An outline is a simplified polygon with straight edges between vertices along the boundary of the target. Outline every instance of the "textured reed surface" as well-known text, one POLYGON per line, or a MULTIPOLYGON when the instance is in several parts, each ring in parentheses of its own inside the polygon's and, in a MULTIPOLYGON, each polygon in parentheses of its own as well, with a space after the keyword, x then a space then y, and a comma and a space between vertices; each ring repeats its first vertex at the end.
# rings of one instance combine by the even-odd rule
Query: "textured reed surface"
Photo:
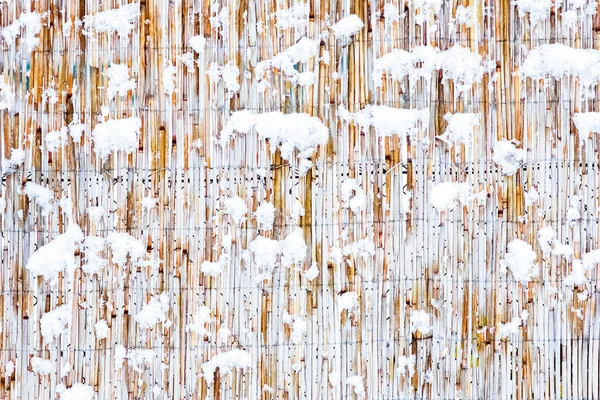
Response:
POLYGON ((57 385, 80 382, 92 386, 100 399, 124 398, 278 398, 341 399, 359 397, 345 379, 361 375, 368 399, 434 398, 439 399, 591 399, 599 397, 600 356, 599 277, 596 269, 587 272, 589 287, 565 286, 572 261, 542 253, 536 238, 539 228, 551 225, 560 241, 573 245, 576 257, 600 247, 598 157, 596 136, 582 148, 571 119, 574 112, 600 111, 598 100, 580 100, 578 84, 572 79, 531 81, 516 76, 527 50, 549 42, 600 50, 599 17, 586 17, 573 29, 562 30, 561 12, 569 9, 567 1, 534 27, 508 0, 443 1, 439 14, 416 24, 417 6, 390 0, 404 14, 386 24, 383 0, 309 1, 309 19, 295 27, 277 27, 274 13, 295 5, 289 0, 143 1, 131 33, 120 37, 114 33, 63 32, 63 23, 122 6, 116 1, 0 1, 0 27, 7 27, 26 11, 45 13, 37 47, 30 51, 22 37, 10 44, 0 38, 0 71, 17 96, 14 109, 0 111, 1 154, 8 159, 13 148, 25 149, 25 161, 16 172, 4 176, 2 190, 0 372, 12 361, 16 370, 0 379, 0 399, 54 399, 57 385), (111 261, 97 277, 79 269, 53 283, 31 275, 25 267, 31 253, 63 232, 74 221, 88 235, 106 236, 110 231, 128 232, 148 247, 143 262, 118 266, 111 261), (321 119, 331 132, 328 142, 313 154, 313 167, 303 176, 256 134, 238 135, 224 148, 216 140, 233 110, 306 112, 321 119), (497 65, 460 98, 438 72, 412 83, 385 79, 377 89, 372 80, 374 60, 395 49, 409 50, 424 43, 446 49, 455 44, 469 48, 497 65), (315 84, 303 87, 289 83, 277 68, 266 91, 260 92, 254 70, 257 62, 271 58, 305 36, 316 40, 331 24, 350 14, 357 14, 366 25, 349 41, 322 36, 318 55, 296 69, 317 73, 315 84), (270 280, 256 282, 257 269, 246 249, 259 232, 251 213, 266 199, 276 205, 275 227, 263 234, 279 240, 300 225, 308 248, 305 264, 278 268, 270 280), (355 113, 369 103, 408 109, 430 109, 430 123, 408 140, 365 133, 335 115, 340 104, 355 113), (143 121, 138 149, 132 154, 114 153, 104 163, 95 152, 91 132, 100 121, 135 116, 143 121), (533 245, 541 274, 524 288, 500 267, 509 242, 517 237, 533 245), (468 182, 488 195, 484 201, 440 213, 431 206, 429 192, 434 182, 468 182), (473 112, 480 117, 471 144, 451 146, 435 138, 447 127, 443 117, 448 112, 473 112), (216 354, 236 348, 249 352, 252 364, 207 384, 200 367, 216 354), (502 138, 518 140, 527 152, 527 163, 513 176, 503 176, 492 160, 492 147, 502 138), (142 329, 133 319, 152 295, 167 293, 171 323, 142 329), (62 304, 73 310, 68 332, 45 345, 40 332, 40 316, 62 304), (124 98, 108 99, 105 71, 113 63, 127 64, 137 84, 124 98), (45 136, 78 119, 87 126, 82 141, 48 152, 45 136), (341 205, 341 183, 354 177, 368 196, 367 208, 356 215, 341 205), (206 73, 212 63, 237 65, 241 89, 231 97, 222 80, 212 84, 206 73), (115 347, 154 350, 150 362, 136 370, 126 361, 120 369, 115 366, 115 347), (232 235, 231 257, 220 276, 208 277, 200 271, 201 262, 218 260, 224 235, 232 235), (21 193, 27 180, 49 188, 55 194, 51 212, 45 216, 36 201, 21 193), (347 255, 339 265, 331 259, 332 250, 366 238, 374 241, 374 255, 347 255), (250 211, 245 222, 236 225, 224 211, 224 200, 235 195, 244 199, 250 211), (459 4, 477 9, 475 23, 450 32, 449 23, 459 4), (185 329, 201 306, 210 307, 212 320, 205 325, 210 335, 202 336, 185 329), (419 309, 432 315, 433 334, 410 333, 410 316, 419 309), (308 323, 300 344, 291 342, 291 327, 283 322, 284 311, 308 323), (501 340, 497 330, 527 309, 529 316, 515 334, 501 340), (34 373, 29 360, 34 356, 52 360, 56 370, 47 376, 34 373), (346 291, 358 293, 358 306, 351 312, 339 310, 338 299, 346 291), (168 96, 164 90, 166 62, 176 66, 175 92, 168 96), (570 224, 565 215, 574 195, 580 196, 581 220, 570 224), (193 53, 187 41, 196 34, 207 38, 204 54, 193 53), (96 339, 93 324, 104 318, 110 327, 107 339, 96 339), (94 222, 86 210, 93 205, 104 208, 105 217, 94 222), (415 355, 415 375, 402 368, 400 360, 415 355), (524 195, 536 187, 540 200, 526 208, 524 195), (316 261, 320 276, 309 282, 304 273, 316 261), (159 206, 148 209, 141 206, 143 197, 156 197, 159 206), (50 87, 58 92, 56 102, 42 94, 50 87), (181 56, 189 52, 197 63, 186 65, 181 56), (304 207, 304 216, 294 215, 296 202, 304 207), (72 206, 59 207, 63 198, 72 199, 72 206), (338 372, 340 384, 328 377, 338 372), (411 194, 408 213, 403 202, 411 194))

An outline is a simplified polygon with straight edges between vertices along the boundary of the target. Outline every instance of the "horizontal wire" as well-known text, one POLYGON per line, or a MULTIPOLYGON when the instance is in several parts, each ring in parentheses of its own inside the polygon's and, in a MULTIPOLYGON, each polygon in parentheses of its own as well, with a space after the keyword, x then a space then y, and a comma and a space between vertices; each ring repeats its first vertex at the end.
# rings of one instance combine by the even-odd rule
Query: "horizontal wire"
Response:
MULTIPOLYGON (((41 296, 50 295, 57 295, 64 296, 73 292, 77 294, 106 293, 114 292, 127 293, 141 292, 145 293, 164 293, 174 295, 185 292, 218 292, 247 291, 254 290, 262 293, 266 290, 278 290, 291 284, 285 283, 277 285, 266 285, 260 282, 253 286, 223 286, 198 284, 194 287, 177 287, 174 281, 164 281, 173 284, 160 287, 141 287, 134 285, 139 278, 144 280, 148 277, 139 277, 131 273, 132 285, 113 286, 91 289, 78 289, 79 281, 74 282, 76 290, 71 287, 59 290, 45 288, 31 289, 26 288, 18 289, 0 289, 0 294, 6 295, 11 294, 36 294, 41 296)), ((296 288, 303 290, 329 288, 341 291, 351 285, 358 286, 393 285, 404 283, 408 284, 421 282, 434 283, 448 283, 454 285, 474 285, 507 284, 516 285, 518 289, 524 291, 527 285, 523 286, 520 281, 508 278, 508 273, 506 279, 466 279, 451 278, 453 279, 425 277, 384 279, 378 280, 350 280, 343 282, 332 281, 327 283, 313 281, 296 288)), ((531 281, 534 286, 538 284, 555 283, 562 286, 567 278, 563 273, 560 278, 552 279, 535 279, 531 281)), ((588 284, 578 286, 582 287, 600 285, 600 277, 588 280, 588 284)), ((589 297, 600 295, 600 287, 595 290, 588 290, 589 297)), ((84 278, 82 284, 94 283, 94 279, 84 278)), ((568 291, 576 293, 573 287, 569 287, 568 291)), ((370 288, 363 288, 362 292, 368 291, 370 288)), ((215 277, 211 279, 212 281, 216 281, 215 277)), ((491 270, 486 272, 491 275, 491 270)), ((103 279, 98 278, 98 283, 103 279)), ((34 286, 34 282, 28 286, 34 286)), ((205 280, 209 277, 204 276, 205 280)))
MULTIPOLYGON (((387 220, 364 220, 357 219, 352 221, 312 222, 310 224, 292 223, 277 224, 268 230, 246 224, 234 225, 227 220, 220 226, 173 227, 144 227, 136 226, 121 230, 105 228, 98 228, 94 231, 98 233, 123 232, 131 233, 139 231, 141 235, 145 232, 193 232, 216 231, 232 230, 239 232, 258 230, 264 232, 281 230, 285 228, 334 227, 345 226, 349 227, 382 225, 403 223, 415 225, 414 222, 436 223, 438 228, 448 224, 464 226, 471 224, 509 225, 528 224, 538 225, 545 224, 570 224, 575 223, 579 224, 600 223, 600 218, 581 218, 575 221, 568 218, 555 219, 549 218, 544 219, 540 222, 535 221, 506 220, 501 218, 489 219, 476 219, 469 215, 462 219, 453 219, 446 217, 442 218, 441 214, 436 217, 411 217, 396 219, 391 218, 387 220)), ((1 229, 0 234, 3 238, 5 233, 28 235, 50 234, 57 235, 64 232, 61 230, 35 229, 35 224, 31 224, 27 229, 1 229)), ((313 215, 313 218, 327 218, 327 215, 313 215)), ((455 212, 463 216, 462 206, 455 212)), ((445 216, 454 213, 446 212, 445 216)), ((487 232, 480 232, 486 236, 487 232)), ((413 229, 418 228, 413 225, 413 229)), ((412 215, 415 213, 407 213, 412 215)))
MULTIPOLYGON (((460 337, 454 336, 449 338, 441 336, 426 336, 421 338, 411 337, 404 337, 396 338, 348 341, 326 342, 305 342, 297 344, 283 342, 257 345, 247 344, 235 346, 229 345, 217 345, 208 343, 204 346, 188 346, 184 347, 176 346, 158 346, 136 347, 127 348, 127 350, 163 350, 168 352, 181 350, 198 351, 203 351, 211 349, 229 349, 233 348, 248 349, 260 349, 276 347, 287 347, 291 349, 306 347, 324 347, 368 345, 379 343, 388 344, 405 342, 408 344, 415 342, 435 341, 439 342, 448 343, 484 342, 488 346, 494 346, 494 341, 487 342, 476 337, 460 337)), ((511 339, 506 341, 516 345, 522 343, 565 343, 582 342, 586 343, 600 341, 600 338, 588 337, 570 337, 572 338, 538 339, 531 339, 527 338, 511 339)), ((107 346, 108 347, 84 348, 53 349, 49 351, 78 352, 84 352, 88 353, 112 351, 117 347, 107 346)), ((18 352, 22 353, 39 352, 47 352, 50 350, 33 348, 31 349, 10 349, 0 348, 1 352, 18 352)), ((399 349, 394 349, 395 354, 399 349)), ((156 329, 160 331, 161 327, 156 329)))
MULTIPOLYGON (((110 43, 103 43, 99 44, 92 38, 85 49, 78 48, 72 49, 57 48, 49 49, 41 49, 37 48, 30 51, 22 51, 24 54, 72 53, 76 52, 83 53, 96 53, 118 51, 126 50, 131 51, 154 51, 177 50, 187 52, 195 52, 192 46, 186 45, 148 46, 132 45, 115 46, 110 43), (104 46, 110 48, 99 48, 104 46)), ((448 45, 468 43, 480 46, 486 45, 490 43, 505 43, 507 42, 515 44, 526 43, 548 43, 575 42, 575 40, 569 37, 511 38, 488 38, 480 39, 464 38, 459 35, 456 37, 439 37, 434 34, 428 36, 432 39, 427 43, 436 42, 442 42, 448 45)), ((410 36, 393 38, 387 37, 377 37, 379 38, 370 37, 366 38, 354 36, 349 42, 350 44, 355 43, 363 44, 367 43, 403 43, 406 45, 420 46, 422 42, 410 36)), ((245 49, 255 48, 266 49, 285 49, 285 45, 268 43, 242 44, 238 45, 226 44, 218 44, 206 43, 204 50, 245 49)), ((0 52, 9 53, 19 53, 21 51, 14 48, 0 48, 0 52)), ((322 42, 322 38, 319 37, 310 39, 322 42)), ((482 34, 488 33, 488 30, 478 30, 482 34)), ((384 30, 383 34, 386 35, 388 30, 384 30)), ((593 40, 589 40, 590 44, 593 40)), ((340 44, 336 41, 336 45, 340 44)))
MULTIPOLYGON (((61 169, 56 168, 24 169, 20 168, 3 176, 5 182, 9 177, 21 174, 27 176, 27 182, 34 180, 30 177, 39 173, 40 182, 49 183, 55 181, 71 181, 71 177, 55 178, 48 176, 52 174, 91 174, 102 175, 107 172, 119 172, 123 174, 109 177, 114 180, 118 179, 129 180, 127 175, 132 174, 138 179, 152 179, 146 177, 138 178, 139 175, 164 171, 173 174, 182 174, 192 171, 248 170, 254 171, 266 169, 273 171, 282 167, 290 167, 288 163, 280 165, 251 166, 241 165, 193 165, 185 168, 173 167, 151 168, 124 166, 120 168, 108 168, 100 167, 96 169, 71 169, 67 168, 61 169)), ((445 166, 475 170, 475 165, 479 166, 477 171, 482 170, 488 172, 502 174, 491 158, 485 158, 478 161, 456 162, 419 158, 413 158, 411 164, 414 176, 420 174, 419 168, 422 164, 427 166, 432 162, 439 166, 445 166)), ((520 166, 524 172, 531 168, 538 168, 544 165, 565 164, 564 166, 594 169, 600 168, 600 162, 582 162, 581 160, 552 158, 527 161, 520 166)), ((371 159, 369 160, 357 160, 353 162, 339 161, 317 161, 313 163, 315 168, 336 166, 341 167, 363 167, 369 165, 375 167, 391 164, 389 160, 383 159, 371 159)), ((397 170, 398 166, 406 169, 410 165, 407 161, 393 165, 397 170)), ((433 176, 445 174, 432 170, 429 174, 433 176)), ((335 175, 348 176, 348 171, 341 171, 335 175)), ((96 177, 84 177, 83 181, 97 179, 96 177)), ((212 180, 218 177, 207 177, 203 180, 212 180)), ((81 177, 77 177, 77 181, 82 181, 81 177)), ((400 169, 404 174, 408 171, 400 169)), ((499 180, 504 180, 504 175, 499 180)), ((363 172, 375 172, 367 170, 363 172)), ((363 171, 359 171, 359 177, 363 171)), ((388 170, 383 168, 384 173, 388 170)), ((274 179, 269 176, 269 180, 274 179)))
MULTIPOLYGON (((144 106, 120 108, 114 110, 120 114, 124 112, 135 116, 136 111, 140 114, 149 113, 177 114, 186 113, 190 115, 216 111, 230 113, 241 111, 251 111, 259 113, 264 113, 277 111, 284 112, 297 112, 293 110, 313 110, 336 109, 341 105, 352 108, 361 109, 367 106, 385 106, 398 108, 410 103, 424 105, 431 104, 435 105, 440 104, 461 104, 466 106, 473 105, 536 105, 559 104, 588 104, 595 107, 597 100, 574 99, 563 99, 533 100, 527 99, 506 101, 502 100, 498 101, 495 97, 485 100, 467 100, 459 99, 455 100, 433 99, 424 96, 423 98, 392 101, 353 103, 347 104, 343 102, 336 104, 327 103, 318 105, 304 104, 291 105, 275 107, 271 106, 261 107, 247 107, 237 106, 233 108, 221 105, 203 108, 187 108, 180 107, 169 109, 150 109, 144 106)), ((72 115, 71 111, 59 111, 35 110, 24 110, 29 115, 34 116, 39 114, 43 116, 49 115, 62 116, 72 115)), ((100 115, 100 111, 83 110, 74 112, 85 117, 100 115)), ((20 113, 13 110, 14 115, 20 113)), ((5 109, 4 112, 11 113, 5 109)))
MULTIPOLYGON (((591 99, 547 99, 534 101, 529 98, 509 101, 505 99, 498 100, 494 95, 488 99, 474 100, 470 98, 467 100, 462 99, 449 100, 425 96, 416 98, 412 98, 409 92, 404 99, 396 100, 369 101, 349 103, 345 100, 338 103, 304 104, 303 103, 274 106, 270 105, 263 107, 252 107, 236 105, 234 107, 222 105, 214 105, 203 108, 185 108, 180 106, 176 107, 164 107, 160 109, 153 109, 143 105, 127 108, 121 106, 110 111, 122 113, 122 112, 133 111, 164 113, 198 112, 217 111, 237 112, 238 111, 269 112, 287 110, 296 108, 301 109, 316 109, 333 108, 337 109, 341 105, 347 108, 355 107, 380 106, 396 107, 410 103, 417 103, 422 106, 423 103, 434 104, 460 104, 467 105, 471 104, 506 105, 529 104, 572 104, 576 103, 596 105, 599 100, 591 99)), ((74 114, 70 111, 49 111, 38 108, 25 110, 30 114, 57 115, 74 114)), ((89 115, 102 115, 99 108, 95 113, 90 110, 82 110, 89 115)), ((77 109, 73 112, 81 114, 77 109)), ((422 110, 428 107, 416 108, 422 110)), ((123 99, 119 102, 126 103, 123 99)), ((116 102, 113 98, 110 102, 116 102)), ((297 97, 301 100, 301 95, 297 97)), ((33 90, 37 87, 35 87, 29 90, 33 90)))

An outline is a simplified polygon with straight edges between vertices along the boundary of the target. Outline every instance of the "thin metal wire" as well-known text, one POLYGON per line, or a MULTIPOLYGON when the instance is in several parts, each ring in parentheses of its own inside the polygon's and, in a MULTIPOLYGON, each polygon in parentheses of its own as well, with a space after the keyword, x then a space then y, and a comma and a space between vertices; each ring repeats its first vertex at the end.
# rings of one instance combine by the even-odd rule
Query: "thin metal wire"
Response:
MULTIPOLYGON (((391 218, 387 220, 366 220, 323 222, 311 222, 310 224, 294 223, 290 223, 278 224, 273 226, 273 231, 284 230, 287 228, 306 228, 310 227, 317 228, 347 226, 345 227, 358 226, 370 226, 392 224, 412 223, 413 226, 415 222, 431 223, 435 223, 441 226, 444 224, 457 224, 461 226, 472 224, 508 225, 531 224, 537 225, 554 224, 560 224, 564 225, 571 224, 573 221, 566 218, 556 219, 547 218, 541 223, 534 221, 506 220, 501 218, 497 218, 487 220, 483 219, 473 219, 468 216, 464 219, 452 219, 447 217, 448 213, 445 218, 439 217, 427 218, 429 217, 411 217, 395 219, 391 218)), ((186 233, 213 231, 222 231, 225 226, 232 225, 227 221, 225 225, 217 226, 197 226, 192 228, 160 227, 151 226, 141 227, 139 226, 129 227, 124 231, 129 234, 134 233, 144 234, 150 232, 188 232, 186 233)), ((61 230, 49 230, 45 229, 39 230, 33 225, 28 229, 2 229, 0 233, 3 237, 5 233, 24 235, 33 235, 48 234, 57 235, 64 232, 61 230)), ((256 226, 250 226, 246 224, 241 224, 236 229, 242 232, 247 231, 265 231, 256 226)), ((588 218, 584 217, 577 221, 582 224, 598 224, 600 221, 600 217, 592 218, 588 218)), ((94 231, 98 233, 103 233, 116 232, 116 229, 98 228, 94 231)), ((463 215, 462 210, 458 214, 463 215)))
MULTIPOLYGON (((265 108, 251 107, 233 107, 222 105, 216 105, 204 108, 185 108, 180 106, 172 109, 153 109, 146 106, 133 107, 129 106, 121 106, 118 111, 120 116, 123 112, 133 115, 151 113, 174 114, 179 115, 184 112, 190 115, 211 112, 222 112, 231 113, 239 111, 248 111, 265 113, 277 111, 296 112, 306 110, 316 111, 321 110, 337 111, 339 104, 322 103, 317 105, 304 103, 300 101, 296 104, 280 105, 279 107, 271 105, 265 108)), ((461 100, 460 103, 466 106, 475 105, 488 105, 492 106, 507 105, 515 106, 524 105, 549 105, 553 104, 574 105, 580 105, 589 104, 592 109, 596 108, 597 101, 588 101, 584 99, 550 99, 536 100, 529 98, 508 101, 503 99, 498 101, 495 97, 487 100, 475 100, 471 99, 461 100)), ((347 108, 356 110, 365 108, 367 106, 385 106, 399 108, 408 104, 431 105, 448 105, 455 104, 456 100, 448 100, 426 96, 411 97, 407 95, 404 99, 393 101, 375 101, 359 103, 341 103, 347 108)), ((50 115, 67 116, 69 111, 58 111, 44 107, 40 107, 36 110, 28 110, 28 115, 50 115)), ((101 111, 81 110, 75 110, 85 120, 93 120, 89 117, 101 115, 101 111)), ((19 109, 18 104, 13 109, 19 109)), ((10 115, 10 111, 4 111, 10 115)), ((580 113, 586 110, 579 110, 580 113)))
MULTIPOLYGON (((243 344, 236 347, 246 349, 260 349, 276 347, 287 347, 291 349, 306 347, 319 347, 324 348, 340 346, 355 346, 381 343, 385 344, 433 341, 458 344, 459 343, 474 342, 476 343, 485 342, 476 337, 460 337, 456 336, 449 338, 441 336, 428 336, 420 338, 412 337, 404 337, 384 339, 361 340, 330 342, 303 342, 298 344, 281 342, 275 343, 257 345, 251 344, 243 344)), ((210 348, 231 349, 237 346, 225 345, 217 345, 208 343, 204 346, 188 346, 184 347, 174 346, 159 346, 137 347, 128 348, 128 350, 154 350, 175 351, 179 350, 200 351, 210 348)), ((574 342, 587 343, 600 341, 600 338, 584 337, 572 337, 570 338, 548 339, 531 339, 527 338, 511 339, 509 341, 515 343, 565 343, 574 342)), ((87 348, 85 349, 71 348, 67 351, 74 352, 83 352, 87 353, 113 351, 116 347, 110 346, 105 347, 87 348)), ((27 349, 8 349, 0 348, 0 351, 7 352, 22 352, 26 353, 37 352, 43 352, 48 350, 35 348, 27 349)), ((493 346, 493 341, 485 344, 489 346, 493 346)))
MULTIPOLYGON (((153 178, 136 178, 143 174, 150 174, 163 171, 169 172, 168 180, 173 180, 172 175, 198 171, 242 170, 255 171, 265 169, 260 166, 234 165, 213 165, 194 165, 183 168, 176 167, 152 168, 124 166, 120 168, 105 168, 100 165, 97 169, 72 169, 66 168, 60 169, 56 168, 44 169, 19 169, 3 176, 4 183, 11 176, 24 176, 28 177, 26 181, 33 181, 32 176, 39 174, 39 179, 35 183, 68 182, 72 181, 71 177, 52 177, 48 175, 71 174, 95 174, 99 176, 107 173, 119 172, 123 174, 110 178, 129 181, 130 174, 134 176, 131 180, 148 180, 153 178)), ((410 159, 413 175, 419 174, 419 165, 428 165, 433 162, 439 166, 459 168, 467 174, 484 171, 494 173, 501 174, 501 170, 497 167, 491 158, 481 159, 477 161, 457 162, 451 162, 444 160, 426 160, 419 158, 410 159), (476 171, 475 165, 479 166, 476 171)), ((369 165, 375 168, 383 168, 383 173, 396 169, 399 173, 407 174, 408 162, 402 162, 394 166, 389 166, 389 161, 384 159, 370 159, 368 160, 357 160, 353 162, 339 161, 317 161, 313 164, 317 171, 334 166, 341 167, 363 167, 369 165)), ((590 169, 600 168, 600 162, 576 160, 572 159, 549 158, 551 159, 538 159, 525 162, 520 168, 524 171, 531 169, 539 169, 545 165, 553 165, 557 168, 570 167, 576 167, 590 169)), ((77 177, 78 181, 98 180, 98 177, 77 177)), ((439 173, 434 170, 428 172, 432 177, 440 174, 445 176, 447 171, 439 173)), ((340 170, 337 175, 342 176, 348 176, 348 171, 340 170)), ((189 177, 181 176, 181 182, 188 182, 189 177)), ((245 177, 245 181, 255 180, 255 176, 245 177)), ((282 166, 271 165, 269 170, 274 170, 282 166)), ((206 181, 214 178, 201 178, 206 181)), ((265 177, 257 180, 262 182, 265 177)), ((284 168, 290 164, 283 164, 284 168)), ((267 179, 272 180, 273 176, 267 179)))
MULTIPOLYGON (((56 48, 43 50, 38 48, 23 53, 28 54, 60 54, 71 53, 86 54, 90 53, 94 54, 121 51, 126 50, 131 53, 138 51, 166 51, 170 50, 182 52, 193 52, 192 46, 180 46, 176 45, 162 46, 141 46, 132 44, 123 46, 114 46, 109 42, 106 48, 93 48, 93 46, 87 46, 85 50, 79 48, 73 49, 56 48)), ((502 38, 500 37, 479 39, 455 37, 446 37, 432 36, 432 42, 441 42, 444 44, 443 48, 456 44, 463 44, 468 43, 471 45, 475 44, 478 46, 490 45, 490 43, 537 43, 548 43, 552 44, 570 40, 559 36, 553 37, 546 37, 502 38)), ((373 38, 354 37, 349 43, 367 44, 382 43, 402 43, 406 46, 412 45, 416 46, 421 43, 413 37, 391 38, 387 37, 373 38)), ((233 45, 230 43, 226 45, 222 44, 215 45, 207 43, 204 50, 245 49, 250 49, 254 48, 278 50, 282 47, 278 44, 268 43, 246 44, 233 45)), ((0 52, 9 53, 19 53, 20 51, 15 48, 0 48, 0 52)), ((311 40, 316 40, 321 41, 321 38, 318 37, 311 40)), ((5 28, 0 26, 0 29, 5 28)))
MULTIPOLYGON (((177 287, 169 281, 172 285, 140 287, 134 284, 128 285, 109 286, 92 289, 77 289, 77 294, 106 293, 116 292, 123 293, 159 293, 163 292, 176 296, 184 292, 212 292, 255 291, 259 292, 279 290, 286 285, 267 285, 260 283, 254 286, 222 286, 215 282, 219 281, 213 277, 214 285, 200 285, 192 287, 177 287)), ((403 289, 407 289, 414 283, 424 282, 433 283, 442 283, 455 285, 476 285, 490 287, 487 285, 508 284, 515 285, 524 290, 526 288, 520 282, 508 277, 502 279, 470 279, 421 277, 368 280, 355 279, 351 281, 352 285, 369 286, 391 285, 393 289, 399 289, 398 285, 404 283, 403 289)), ((36 290, 27 288, 17 289, 1 289, 0 293, 5 295, 18 293, 25 294, 34 294, 42 296, 50 295, 65 296, 72 291, 72 287, 61 290, 54 290, 45 285, 36 290)), ((334 282, 325 283, 313 281, 301 287, 307 290, 327 288, 334 290, 341 290, 347 287, 350 282, 334 282)), ((563 286, 567 276, 563 275, 554 279, 537 279, 532 281, 534 285, 548 283, 563 286)), ((588 286, 593 287, 598 285, 598 289, 588 290, 589 297, 600 295, 600 277, 595 277, 586 285, 580 285, 581 287, 588 286)), ((136 277, 132 274, 134 283, 139 279, 146 279, 146 277, 136 277)), ((564 290, 575 293, 571 285, 564 290)), ((95 281, 89 277, 81 279, 90 282, 95 281)), ((363 288, 362 292, 370 289, 363 288)))

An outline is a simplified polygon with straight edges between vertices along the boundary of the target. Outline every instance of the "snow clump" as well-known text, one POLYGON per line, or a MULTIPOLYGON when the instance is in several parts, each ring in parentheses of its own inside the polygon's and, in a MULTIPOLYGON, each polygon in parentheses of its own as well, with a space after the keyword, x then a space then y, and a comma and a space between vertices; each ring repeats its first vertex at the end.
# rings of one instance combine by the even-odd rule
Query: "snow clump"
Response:
POLYGON ((39 248, 32 254, 27 262, 26 267, 34 277, 41 276, 47 281, 54 281, 62 271, 72 271, 76 268, 75 257, 75 253, 77 246, 83 239, 83 233, 78 225, 73 224, 68 227, 66 231, 47 244, 39 248))
POLYGON ((229 351, 220 353, 216 355, 209 361, 201 365, 204 378, 209 386, 213 383, 216 370, 219 369, 220 376, 222 377, 231 373, 234 368, 239 369, 245 369, 251 367, 251 358, 250 353, 244 350, 234 349, 229 351))
POLYGON ((526 151, 522 149, 517 149, 514 143, 507 140, 503 140, 496 143, 493 149, 493 161, 502 168, 503 175, 514 175, 525 161, 526 157, 526 151))
POLYGON ((356 35, 364 26, 364 24, 360 18, 356 14, 352 14, 348 16, 343 18, 329 28, 333 30, 335 38, 338 39, 347 40, 356 35))
POLYGON ((504 258, 501 262, 501 266, 510 270, 515 280, 521 284, 525 285, 539 275, 539 269, 536 263, 536 254, 531 245, 520 239, 515 239, 508 244, 508 250, 504 258))

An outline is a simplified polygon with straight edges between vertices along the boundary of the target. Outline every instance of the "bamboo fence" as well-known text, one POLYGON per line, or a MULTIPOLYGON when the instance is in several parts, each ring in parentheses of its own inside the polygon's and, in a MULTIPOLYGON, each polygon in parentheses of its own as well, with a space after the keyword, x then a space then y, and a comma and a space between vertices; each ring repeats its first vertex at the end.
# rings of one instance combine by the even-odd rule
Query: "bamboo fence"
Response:
MULTIPOLYGON (((86 32, 78 24, 85 16, 124 6, 127 2, 70 0, 0 0, 0 27, 4 29, 30 10, 43 14, 38 44, 30 52, 22 34, 13 44, 1 39, 0 73, 16 94, 15 107, 0 111, 0 155, 8 159, 15 148, 25 150, 25 160, 14 173, 3 173, 1 200, 0 399, 58 399, 57 389, 83 383, 92 387, 99 399, 190 399, 195 398, 280 399, 600 399, 600 306, 598 269, 587 271, 588 287, 565 285, 573 260, 543 254, 536 236, 542 227, 551 226, 560 241, 573 246, 576 258, 600 247, 598 145, 596 135, 583 146, 571 121, 574 112, 600 111, 599 97, 582 101, 574 78, 531 80, 517 74, 527 51, 549 42, 600 50, 600 15, 586 16, 572 29, 562 29, 562 15, 573 3, 559 1, 536 26, 510 0, 442 0, 438 15, 423 11, 418 2, 389 1, 400 13, 395 19, 383 0, 309 0, 307 17, 288 27, 278 24, 277 12, 303 4, 292 0, 143 0, 130 33, 86 32), (126 232, 145 244, 144 262, 119 265, 110 260, 98 276, 77 270, 52 282, 31 275, 25 267, 32 253, 64 232, 70 223, 77 223, 86 235, 106 236, 110 232, 126 232), (254 134, 238 135, 224 147, 217 141, 232 112, 241 110, 295 112, 317 116, 329 130, 329 140, 312 155, 313 165, 304 176, 268 142, 254 134), (443 85, 441 72, 411 83, 385 77, 380 88, 372 80, 374 60, 396 49, 410 50, 420 45, 466 47, 496 65, 459 97, 451 81, 443 85), (272 278, 258 281, 248 246, 260 232, 252 213, 266 200, 276 207, 274 228, 261 235, 280 240, 300 226, 308 249, 304 264, 275 268, 272 278), (370 104, 429 111, 431 121, 406 141, 397 136, 379 137, 337 117, 340 104, 355 113, 370 104), (275 67, 270 86, 261 92, 255 74, 256 64, 287 49, 303 37, 320 40, 318 55, 294 67, 317 74, 313 86, 294 85, 275 67), (129 155, 119 151, 103 161, 96 153, 91 131, 102 121, 135 116, 142 120, 139 148, 129 155), (518 238, 534 246, 541 273, 525 287, 500 268, 509 242, 518 238), (487 194, 483 202, 439 212, 432 207, 429 191, 435 182, 467 182, 487 194), (477 113, 479 122, 471 143, 451 146, 437 138, 446 128, 445 113, 477 113), (218 354, 234 349, 246 350, 252 359, 248 368, 237 368, 208 385, 201 366, 218 354), (526 163, 513 175, 504 177, 491 158, 495 142, 516 139, 527 152, 526 163), (152 295, 168 294, 170 323, 143 329, 133 320, 152 295), (48 344, 41 337, 40 318, 62 304, 72 309, 69 331, 48 344), (124 97, 108 98, 106 70, 113 63, 127 64, 137 85, 124 97), (82 140, 48 152, 44 138, 76 120, 86 125, 82 140), (341 184, 353 177, 366 193, 368 207, 357 214, 341 206, 341 184), (240 90, 232 94, 222 81, 212 82, 207 74, 212 63, 238 66, 240 90), (365 26, 349 40, 336 40, 328 26, 351 14, 359 16, 365 26), (45 216, 36 201, 22 192, 27 181, 42 185, 53 192, 52 210, 45 216), (134 369, 127 359, 119 369, 114 359, 117 347, 154 351, 147 363, 134 369), (244 222, 236 225, 224 211, 225 199, 239 195, 250 209, 244 222), (201 263, 218 260, 228 234, 232 238, 230 257, 219 276, 202 274, 201 263), (334 250, 364 239, 373 240, 374 254, 346 254, 338 264, 334 250), (209 334, 200 335, 186 329, 202 306, 210 308, 209 334), (411 332, 410 317, 419 309, 431 314, 433 333, 411 332), (448 29, 459 5, 477 10, 472 24, 448 29), (500 327, 525 311, 530 315, 508 339, 498 337, 500 327), (300 343, 293 343, 285 313, 307 322, 300 343), (31 357, 51 360, 56 370, 47 376, 32 371, 31 357), (359 301, 355 310, 341 311, 338 300, 344 292, 356 292, 359 301), (199 34, 207 40, 204 53, 193 52, 188 39, 199 34), (565 216, 573 198, 581 208, 581 220, 573 222, 565 216), (103 318, 109 325, 108 337, 97 340, 93 326, 103 318), (164 94, 169 75, 165 65, 175 66, 175 93, 164 94), (346 378, 360 375, 366 393, 361 396, 346 378), (525 194, 536 188, 540 199, 526 207, 525 194), (320 274, 310 282, 305 273, 315 262, 320 274), (104 218, 91 218, 88 207, 102 207, 104 218), (143 207, 143 198, 155 197, 157 207, 143 207), (414 357, 414 375, 402 364, 414 357)), ((76 264, 83 264, 83 252, 75 252, 76 264)))

